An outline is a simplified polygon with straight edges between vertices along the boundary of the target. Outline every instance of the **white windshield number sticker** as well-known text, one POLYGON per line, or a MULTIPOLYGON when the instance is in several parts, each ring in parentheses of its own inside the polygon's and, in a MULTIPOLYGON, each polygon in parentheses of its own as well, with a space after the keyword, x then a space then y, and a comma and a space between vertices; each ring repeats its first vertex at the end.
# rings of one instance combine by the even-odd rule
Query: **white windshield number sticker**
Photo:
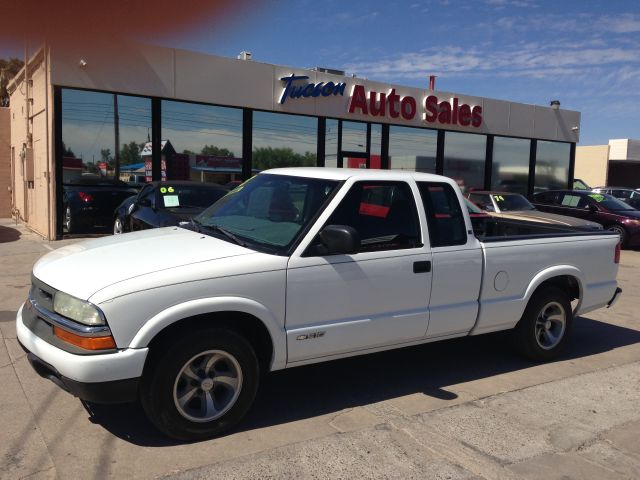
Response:
POLYGON ((173 207, 177 207, 180 205, 178 195, 163 195, 164 206, 168 208, 173 207))

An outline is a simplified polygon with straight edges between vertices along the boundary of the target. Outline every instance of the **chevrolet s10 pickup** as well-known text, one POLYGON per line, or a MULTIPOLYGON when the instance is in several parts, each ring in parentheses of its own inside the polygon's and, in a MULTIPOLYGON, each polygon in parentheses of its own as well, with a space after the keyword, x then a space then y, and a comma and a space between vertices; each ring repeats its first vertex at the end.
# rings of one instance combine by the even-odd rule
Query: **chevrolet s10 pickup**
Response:
POLYGON ((558 356, 567 341, 575 316, 612 304, 618 295, 619 236, 611 232, 574 232, 534 225, 503 226, 497 221, 476 235, 457 183, 442 176, 410 172, 316 168, 288 168, 262 172, 233 190, 187 224, 85 241, 57 249, 41 258, 34 266, 29 297, 17 314, 17 336, 36 372, 83 400, 104 403, 140 401, 150 420, 164 433, 180 440, 196 440, 221 434, 241 420, 255 399, 261 373, 439 340, 511 329, 515 347, 528 358, 545 362, 558 356))

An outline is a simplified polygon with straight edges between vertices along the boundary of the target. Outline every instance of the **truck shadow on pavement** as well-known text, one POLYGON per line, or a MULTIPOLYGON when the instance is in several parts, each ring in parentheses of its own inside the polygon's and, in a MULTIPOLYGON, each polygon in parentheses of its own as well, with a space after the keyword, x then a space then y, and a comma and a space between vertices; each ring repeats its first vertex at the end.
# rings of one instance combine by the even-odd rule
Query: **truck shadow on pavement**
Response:
MULTIPOLYGON (((536 365, 517 356, 510 348, 509 331, 473 337, 467 337, 295 368, 271 373, 264 377, 253 408, 244 420, 232 433, 277 425, 340 411, 346 409, 417 393, 445 400, 455 400, 457 395, 446 390, 449 386, 528 368, 536 365)), ((100 425, 118 437, 140 446, 165 446, 177 444, 159 434, 146 419, 139 404, 117 405, 91 405, 91 421, 100 425)), ((560 360, 578 359, 640 342, 640 331, 580 317, 575 321, 570 342, 560 360)))

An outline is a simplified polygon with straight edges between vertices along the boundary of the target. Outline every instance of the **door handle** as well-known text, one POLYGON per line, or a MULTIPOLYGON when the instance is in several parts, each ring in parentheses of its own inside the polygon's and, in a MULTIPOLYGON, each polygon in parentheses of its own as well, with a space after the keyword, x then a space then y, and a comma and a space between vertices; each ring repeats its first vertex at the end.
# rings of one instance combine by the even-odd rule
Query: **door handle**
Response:
POLYGON ((430 272, 431 270, 431 261, 417 261, 419 262, 414 262, 413 267, 413 272, 417 274, 418 273, 423 273, 430 272))

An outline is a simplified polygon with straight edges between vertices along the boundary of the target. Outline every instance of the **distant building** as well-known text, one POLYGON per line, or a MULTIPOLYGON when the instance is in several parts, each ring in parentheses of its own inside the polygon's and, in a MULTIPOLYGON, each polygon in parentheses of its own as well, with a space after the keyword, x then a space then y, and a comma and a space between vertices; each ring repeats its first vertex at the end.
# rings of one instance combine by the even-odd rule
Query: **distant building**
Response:
POLYGON ((132 181, 168 181, 186 179, 223 184, 249 179, 255 172, 275 167, 319 166, 414 170, 451 176, 464 190, 501 188, 524 193, 572 185, 575 147, 579 139, 580 113, 549 105, 531 105, 438 90, 425 77, 423 88, 389 84, 356 77, 335 69, 308 69, 262 63, 244 55, 238 60, 168 48, 135 45, 115 56, 99 51, 88 51, 81 42, 62 51, 49 46, 39 49, 9 84, 11 116, 11 156, 11 206, 12 214, 44 237, 52 239, 63 237, 65 180, 97 166, 104 175, 132 181))
POLYGON ((640 188, 640 139, 611 139, 607 145, 583 146, 577 146, 576 151, 575 170, 574 175, 593 187, 600 186, 617 186, 635 188, 640 188))

